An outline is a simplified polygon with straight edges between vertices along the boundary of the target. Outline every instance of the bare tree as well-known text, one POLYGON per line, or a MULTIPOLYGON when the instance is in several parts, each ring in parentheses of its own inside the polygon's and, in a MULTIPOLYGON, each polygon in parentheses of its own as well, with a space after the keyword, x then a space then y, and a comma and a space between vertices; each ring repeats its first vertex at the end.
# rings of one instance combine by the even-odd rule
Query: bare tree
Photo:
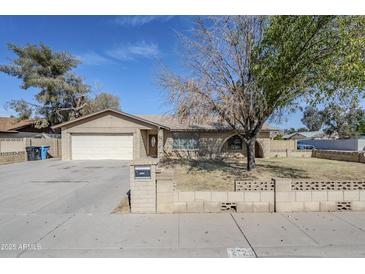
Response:
POLYGON ((341 85, 362 85, 361 72, 364 68, 361 54, 352 57, 351 63, 346 59, 353 51, 363 47, 363 33, 360 26, 364 26, 362 17, 311 16, 281 16, 275 17, 253 16, 228 16, 222 17, 203 18, 197 21, 191 35, 179 34, 184 50, 183 56, 189 74, 182 76, 165 69, 160 74, 160 85, 168 91, 168 100, 173 104, 176 116, 193 121, 203 121, 217 117, 241 137, 247 148, 247 169, 251 170, 256 167, 254 150, 257 137, 264 123, 275 113, 285 108, 297 108, 296 99, 306 96, 320 98, 325 92, 329 93, 341 85), (354 62, 358 66, 354 71, 338 71, 346 65, 353 67, 354 62), (353 44, 346 43, 346 39, 352 39, 353 44))
POLYGON ((83 114, 87 114, 107 109, 114 109, 120 111, 120 101, 119 97, 111 94, 107 92, 102 92, 98 94, 93 99, 89 99, 88 106, 83 110, 83 114))

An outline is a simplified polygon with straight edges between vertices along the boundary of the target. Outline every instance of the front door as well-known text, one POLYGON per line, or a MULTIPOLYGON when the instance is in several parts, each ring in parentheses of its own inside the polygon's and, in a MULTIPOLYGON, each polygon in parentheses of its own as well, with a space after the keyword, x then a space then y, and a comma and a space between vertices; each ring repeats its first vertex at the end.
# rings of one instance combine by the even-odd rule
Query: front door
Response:
POLYGON ((157 157, 157 135, 149 135, 149 155, 152 157, 157 157))

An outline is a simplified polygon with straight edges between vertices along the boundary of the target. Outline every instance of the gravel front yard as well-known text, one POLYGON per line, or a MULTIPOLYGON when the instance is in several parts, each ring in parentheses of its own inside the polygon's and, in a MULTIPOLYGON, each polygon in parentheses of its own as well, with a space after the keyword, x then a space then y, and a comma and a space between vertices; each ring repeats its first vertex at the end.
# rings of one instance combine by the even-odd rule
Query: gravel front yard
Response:
POLYGON ((182 191, 202 191, 207 190, 230 191, 234 191, 234 180, 266 180, 274 177, 285 178, 296 178, 326 180, 365 180, 365 165, 360 163, 337 161, 313 158, 271 158, 269 159, 256 159, 257 165, 257 169, 252 172, 246 172, 246 161, 236 162, 213 161, 201 160, 196 161, 192 160, 180 160, 165 162, 162 166, 167 169, 174 169, 177 190, 182 191))

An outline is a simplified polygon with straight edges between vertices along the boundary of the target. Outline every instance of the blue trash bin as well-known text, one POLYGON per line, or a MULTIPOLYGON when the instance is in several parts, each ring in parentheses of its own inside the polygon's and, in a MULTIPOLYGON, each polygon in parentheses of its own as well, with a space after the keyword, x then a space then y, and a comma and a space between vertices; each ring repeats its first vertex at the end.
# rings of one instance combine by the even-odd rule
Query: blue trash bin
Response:
POLYGON ((50 146, 41 146, 41 154, 40 152, 41 156, 41 160, 43 160, 47 159, 48 149, 49 151, 50 146))

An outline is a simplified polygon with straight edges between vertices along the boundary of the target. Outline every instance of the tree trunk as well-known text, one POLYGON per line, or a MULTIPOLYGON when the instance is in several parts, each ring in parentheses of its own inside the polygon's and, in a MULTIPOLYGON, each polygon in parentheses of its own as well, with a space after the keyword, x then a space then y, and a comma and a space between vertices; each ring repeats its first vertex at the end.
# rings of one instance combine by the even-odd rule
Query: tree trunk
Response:
POLYGON ((247 144, 246 142, 247 158, 247 171, 250 171, 256 168, 255 155, 255 140, 250 140, 247 144))

